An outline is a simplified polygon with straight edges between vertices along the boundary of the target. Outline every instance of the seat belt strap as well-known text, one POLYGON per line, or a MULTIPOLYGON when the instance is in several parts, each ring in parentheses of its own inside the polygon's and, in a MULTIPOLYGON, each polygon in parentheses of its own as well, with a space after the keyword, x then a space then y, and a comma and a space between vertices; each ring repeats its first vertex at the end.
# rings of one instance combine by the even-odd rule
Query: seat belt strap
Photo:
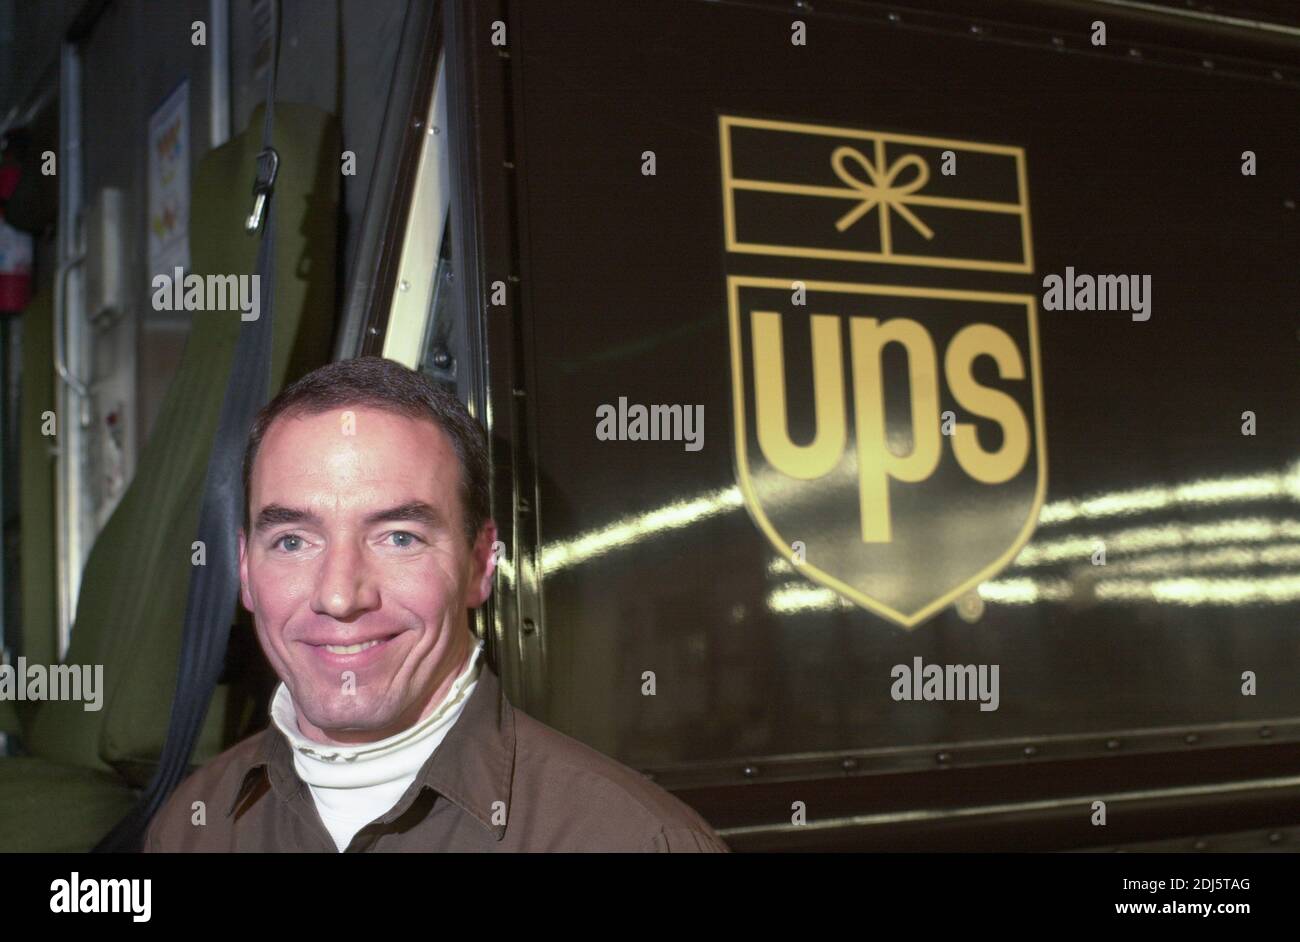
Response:
POLYGON ((191 568, 176 686, 167 735, 159 766, 137 804, 94 849, 95 853, 140 851, 148 824, 183 778, 224 665, 239 589, 237 532, 242 523, 243 505, 242 458, 248 431, 256 415, 267 400, 272 359, 276 216, 273 190, 279 159, 272 146, 276 74, 280 33, 278 0, 271 0, 271 60, 268 66, 263 136, 254 191, 254 207, 245 228, 251 233, 261 230, 256 266, 260 288, 260 317, 241 324, 204 482, 197 538, 206 546, 207 564, 191 568))

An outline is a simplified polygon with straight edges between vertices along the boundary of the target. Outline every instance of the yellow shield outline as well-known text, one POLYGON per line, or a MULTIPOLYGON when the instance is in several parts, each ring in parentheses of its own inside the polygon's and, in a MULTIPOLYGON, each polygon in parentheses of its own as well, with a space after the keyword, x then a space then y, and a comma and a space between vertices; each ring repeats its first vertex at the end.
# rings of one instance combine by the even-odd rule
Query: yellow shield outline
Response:
POLYGON ((727 275, 729 334, 731 353, 736 476, 746 508, 761 531, 793 569, 863 607, 910 630, 1007 566, 1027 543, 1034 532, 1045 499, 1047 480, 1047 461, 1036 301, 1034 295, 874 284, 800 280, 808 291, 928 298, 1024 305, 1027 313, 1038 471, 1033 504, 1017 537, 1002 555, 964 582, 912 614, 903 613, 861 592, 807 561, 796 561, 792 547, 782 540, 757 499, 749 473, 744 378, 744 361, 741 343, 739 291, 743 287, 759 287, 790 291, 793 279, 738 275, 727 275))

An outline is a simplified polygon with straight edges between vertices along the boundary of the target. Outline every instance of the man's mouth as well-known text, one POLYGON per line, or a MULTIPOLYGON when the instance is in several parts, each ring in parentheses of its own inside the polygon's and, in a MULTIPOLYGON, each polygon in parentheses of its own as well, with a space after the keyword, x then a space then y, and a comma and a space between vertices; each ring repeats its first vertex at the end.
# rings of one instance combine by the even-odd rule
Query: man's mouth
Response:
POLYGON ((345 655, 350 654, 356 654, 382 643, 380 640, 374 640, 363 643, 348 645, 336 645, 328 644, 322 645, 329 653, 345 655))
MULTIPOLYGON (((399 636, 395 634, 388 636, 350 643, 338 643, 319 641, 304 642, 321 656, 349 659, 348 663, 353 663, 351 659, 364 657, 372 650, 386 645, 399 636)), ((379 656, 379 652, 375 652, 374 657, 379 656)))

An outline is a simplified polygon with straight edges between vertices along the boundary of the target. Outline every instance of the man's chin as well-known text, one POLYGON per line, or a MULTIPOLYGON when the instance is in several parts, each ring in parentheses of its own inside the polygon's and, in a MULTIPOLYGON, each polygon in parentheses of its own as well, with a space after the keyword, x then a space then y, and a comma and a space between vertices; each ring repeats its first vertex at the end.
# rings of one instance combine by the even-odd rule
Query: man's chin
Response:
POLYGON ((385 705, 372 702, 366 697, 335 694, 325 698, 305 698, 305 702, 294 701, 300 716, 332 740, 350 739, 358 734, 379 733, 392 727, 395 719, 385 705))

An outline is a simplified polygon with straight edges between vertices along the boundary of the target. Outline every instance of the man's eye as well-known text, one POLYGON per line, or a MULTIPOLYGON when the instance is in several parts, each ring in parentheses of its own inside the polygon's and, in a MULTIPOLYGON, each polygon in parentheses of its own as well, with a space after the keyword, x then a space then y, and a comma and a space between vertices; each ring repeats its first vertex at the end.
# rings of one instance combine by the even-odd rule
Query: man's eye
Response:
POLYGON ((275 541, 272 545, 273 547, 281 547, 287 552, 295 552, 301 549, 304 543, 301 537, 293 534, 286 534, 275 541))
POLYGON ((408 548, 413 546, 420 540, 415 535, 405 531, 397 531, 390 534, 390 538, 394 541, 393 545, 402 548, 408 548))

